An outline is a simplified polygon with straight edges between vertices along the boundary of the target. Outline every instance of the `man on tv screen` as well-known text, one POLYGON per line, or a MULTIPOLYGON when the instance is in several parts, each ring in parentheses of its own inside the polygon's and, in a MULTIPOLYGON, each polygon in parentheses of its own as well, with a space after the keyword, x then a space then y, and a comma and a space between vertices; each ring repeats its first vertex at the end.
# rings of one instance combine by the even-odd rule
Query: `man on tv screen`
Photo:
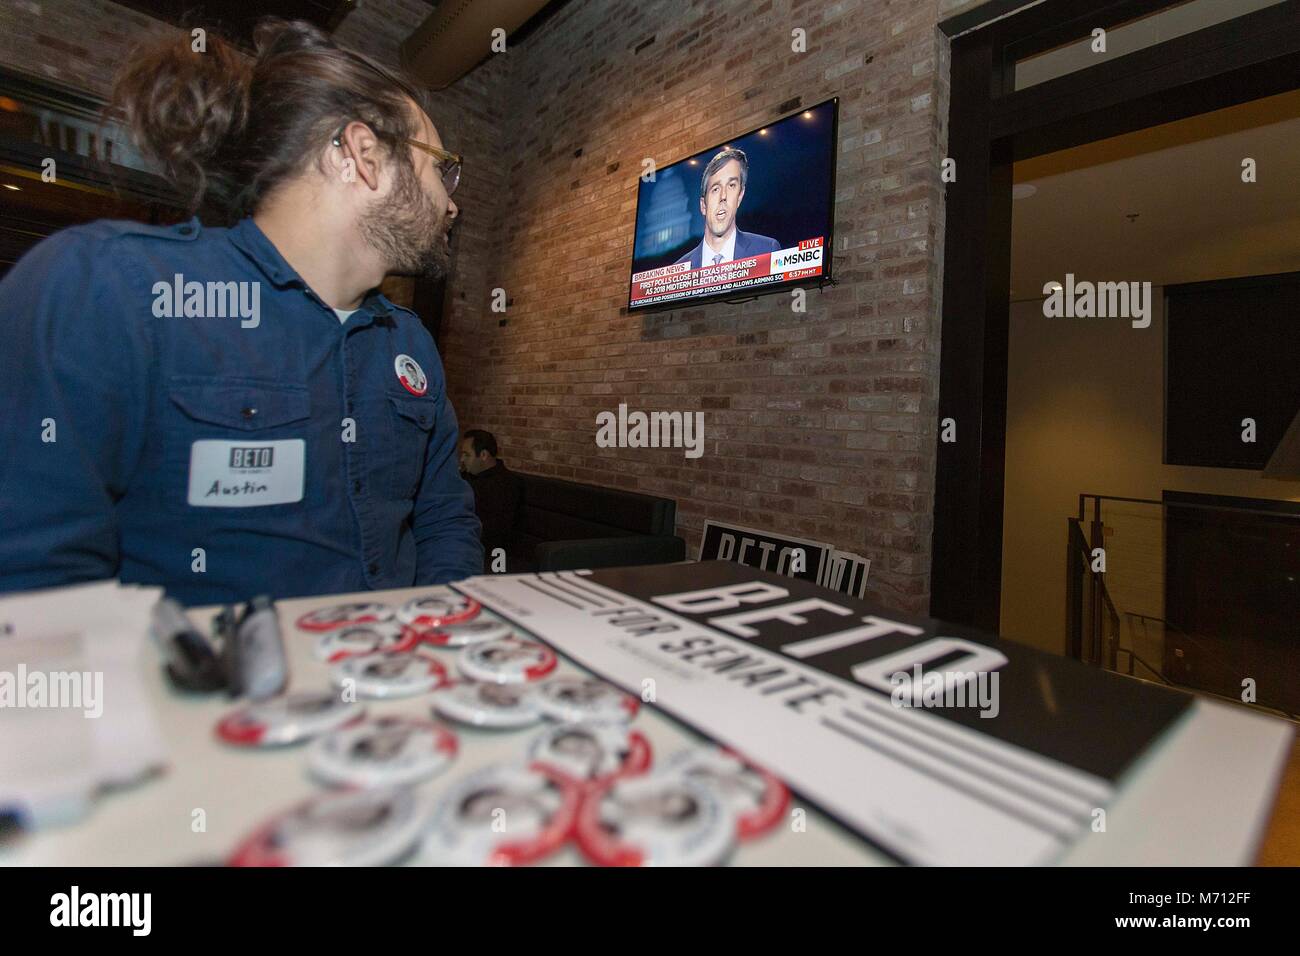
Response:
POLYGON ((748 160, 743 150, 728 147, 716 154, 705 168, 700 184, 700 208, 705 220, 703 241, 677 262, 688 262, 693 269, 775 252, 781 247, 773 238, 739 230, 736 223, 736 217, 744 197, 748 178, 748 160))

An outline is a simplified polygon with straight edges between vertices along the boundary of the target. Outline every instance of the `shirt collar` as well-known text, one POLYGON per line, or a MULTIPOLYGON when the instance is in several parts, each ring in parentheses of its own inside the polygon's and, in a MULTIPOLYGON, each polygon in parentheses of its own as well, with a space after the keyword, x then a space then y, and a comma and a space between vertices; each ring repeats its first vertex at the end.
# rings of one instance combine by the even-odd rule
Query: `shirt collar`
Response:
POLYGON ((393 305, 377 288, 368 291, 358 309, 372 315, 391 315, 393 305))
MULTIPOLYGON (((230 241, 238 248, 278 287, 297 286, 304 289, 309 289, 308 285, 284 258, 275 246, 250 216, 243 219, 230 229, 230 241)), ((391 315, 392 305, 377 289, 371 289, 364 297, 357 311, 364 315, 391 315)))
POLYGON ((230 229, 230 240, 238 248, 277 286, 299 285, 306 288, 306 283, 288 263, 269 239, 250 216, 243 219, 230 229))

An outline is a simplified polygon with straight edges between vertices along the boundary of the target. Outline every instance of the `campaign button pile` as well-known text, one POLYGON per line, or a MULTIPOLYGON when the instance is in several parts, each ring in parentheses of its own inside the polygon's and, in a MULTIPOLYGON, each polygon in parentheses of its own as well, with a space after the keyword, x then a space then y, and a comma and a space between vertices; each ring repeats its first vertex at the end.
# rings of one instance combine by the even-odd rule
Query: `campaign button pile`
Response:
POLYGON ((332 689, 291 694, 235 710, 218 722, 217 735, 227 743, 250 747, 275 747, 315 740, 306 753, 305 774, 329 790, 270 819, 241 842, 227 861, 233 865, 375 865, 407 861, 431 865, 525 865, 541 861, 568 845, 572 857, 603 865, 712 865, 724 862, 738 844, 773 830, 790 803, 783 783, 724 748, 708 745, 681 750, 656 769, 649 739, 634 727, 642 702, 622 688, 581 671, 558 674, 559 657, 549 646, 516 634, 513 626, 445 587, 396 608, 377 603, 340 604, 300 616, 299 627, 315 634, 314 658, 328 666, 332 689), (467 774, 453 774, 459 758, 474 766, 474 747, 511 738, 482 731, 502 732, 535 728, 498 761, 467 774), (443 650, 454 650, 460 678, 449 680, 443 650), (375 708, 405 708, 369 717, 357 698, 376 701, 375 708), (468 729, 453 731, 444 720, 468 729))

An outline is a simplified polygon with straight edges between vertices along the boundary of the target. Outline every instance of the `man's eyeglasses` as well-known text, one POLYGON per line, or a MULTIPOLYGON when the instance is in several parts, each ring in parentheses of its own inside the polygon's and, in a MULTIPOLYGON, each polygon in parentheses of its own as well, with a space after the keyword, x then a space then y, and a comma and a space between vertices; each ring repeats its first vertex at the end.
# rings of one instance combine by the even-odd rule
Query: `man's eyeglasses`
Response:
POLYGON ((445 190, 449 196, 454 192, 459 183, 463 160, 461 156, 446 150, 413 139, 402 137, 403 141, 407 144, 431 155, 438 161, 445 190))
MULTIPOLYGON (((438 161, 444 188, 449 196, 454 192, 459 183, 463 160, 462 156, 440 148, 406 137, 399 138, 408 145, 430 154, 438 161)), ((332 145, 342 147, 341 133, 332 138, 332 145)))

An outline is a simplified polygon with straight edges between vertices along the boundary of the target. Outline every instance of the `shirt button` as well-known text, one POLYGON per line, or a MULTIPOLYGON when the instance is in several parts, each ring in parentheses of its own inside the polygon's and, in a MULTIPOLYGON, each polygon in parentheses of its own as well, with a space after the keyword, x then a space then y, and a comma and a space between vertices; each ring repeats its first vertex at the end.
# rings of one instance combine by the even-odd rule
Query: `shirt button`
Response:
POLYGON ((360 481, 356 480, 353 484, 353 489, 354 493, 359 494, 361 493, 362 485, 360 481))
POLYGON ((369 574, 373 575, 377 575, 379 572, 379 564, 371 562, 368 567, 369 574))
POLYGON ((250 420, 257 415, 258 411, 255 407, 246 407, 241 410, 241 414, 244 419, 250 420))

